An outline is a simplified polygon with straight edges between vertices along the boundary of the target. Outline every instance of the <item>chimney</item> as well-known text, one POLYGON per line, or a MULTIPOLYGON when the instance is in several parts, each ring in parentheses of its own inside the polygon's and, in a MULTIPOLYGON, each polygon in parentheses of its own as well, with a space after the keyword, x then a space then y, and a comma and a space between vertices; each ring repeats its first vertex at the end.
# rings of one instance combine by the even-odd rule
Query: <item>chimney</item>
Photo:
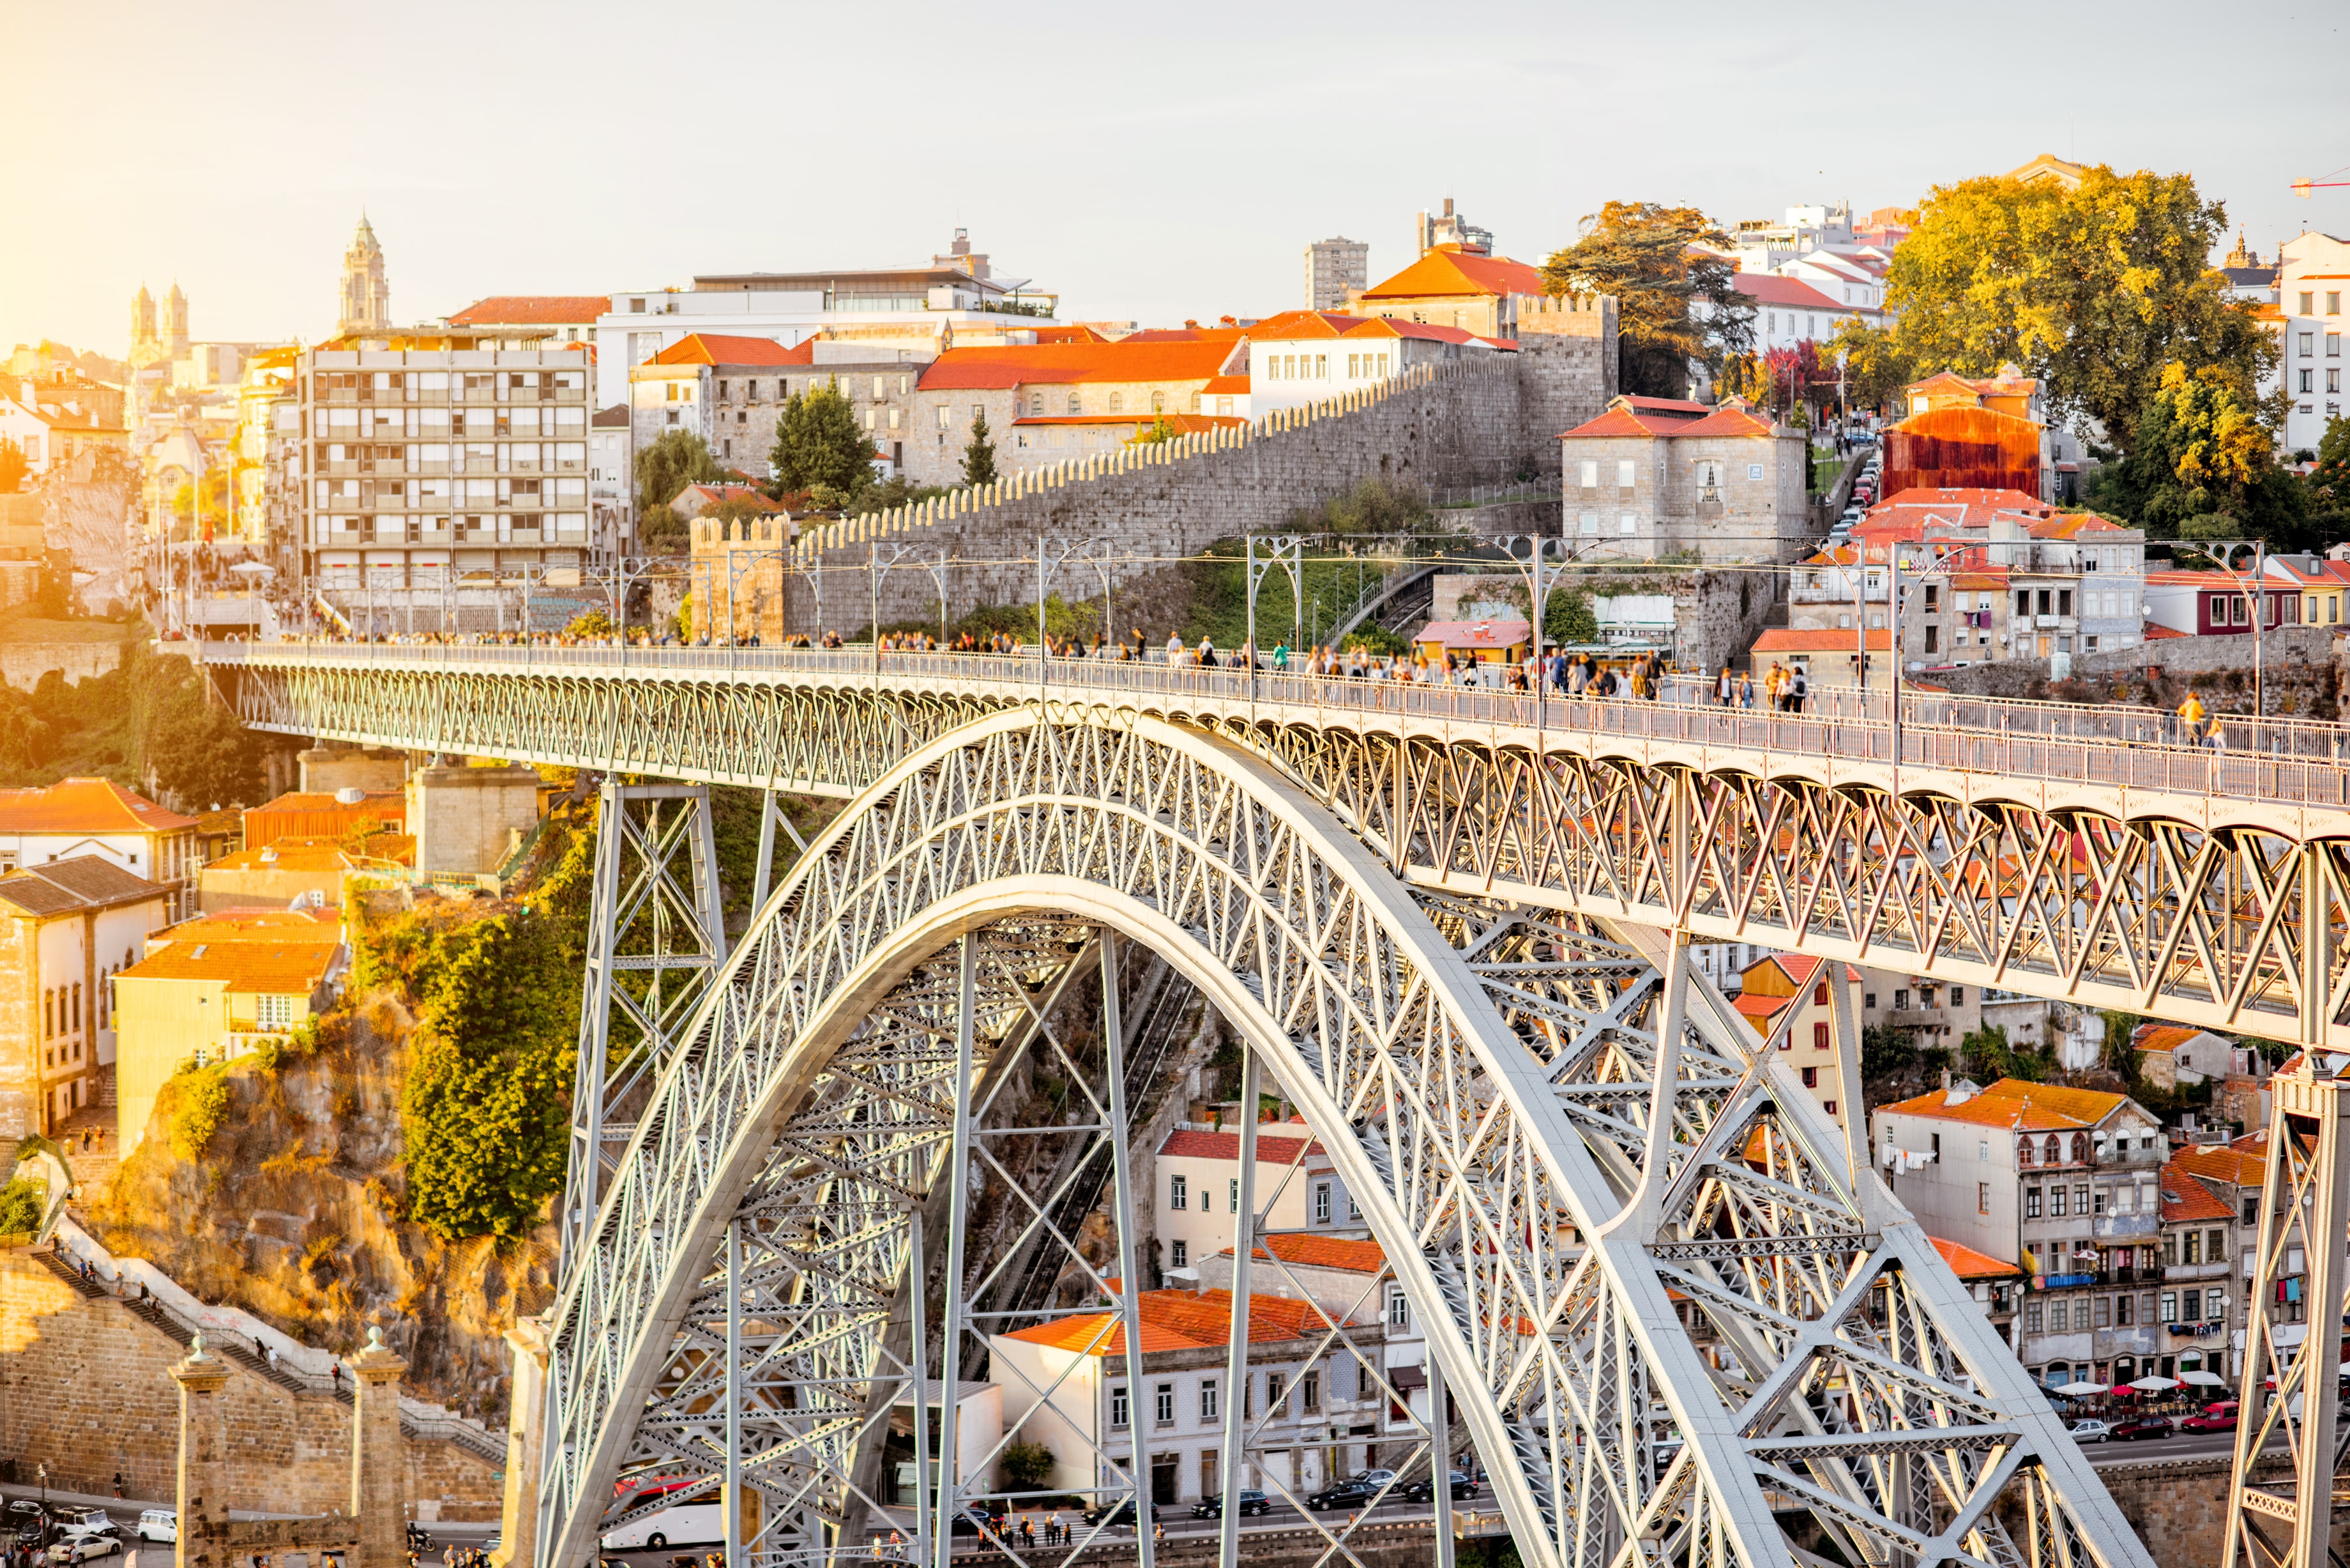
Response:
POLYGON ((1939 1087, 1945 1091, 1949 1090, 1951 1082, 1950 1067, 1946 1066, 1941 1069, 1939 1076, 1939 1087))

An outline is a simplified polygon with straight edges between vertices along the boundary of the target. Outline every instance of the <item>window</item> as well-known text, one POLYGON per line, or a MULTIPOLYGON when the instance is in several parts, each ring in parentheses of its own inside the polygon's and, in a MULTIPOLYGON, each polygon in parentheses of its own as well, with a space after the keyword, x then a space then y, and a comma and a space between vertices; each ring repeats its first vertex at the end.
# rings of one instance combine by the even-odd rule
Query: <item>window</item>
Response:
POLYGON ((2027 1187, 2024 1192, 2024 1218, 2034 1219, 2041 1217, 2043 1210, 2043 1189, 2037 1187, 2027 1187))
POLYGON ((294 997, 286 994, 260 994, 256 1000, 256 1022, 263 1029, 290 1029, 294 1023, 294 997))
POLYGON ((2111 1326, 2111 1297, 2100 1296, 2095 1299, 2094 1326, 2101 1328, 2111 1326))
POLYGON ((1864 1006, 1866 1010, 1875 1010, 1877 1005, 1877 994, 1872 992, 1864 993, 1864 1006))
POLYGON ((1178 1211, 1187 1209, 1187 1195, 1188 1179, 1182 1175, 1170 1176, 1170 1208, 1178 1211))
POLYGON ((1163 1426, 1172 1425, 1175 1417, 1174 1410, 1175 1401, 1174 1388, 1172 1383, 1161 1383, 1156 1386, 1154 1413, 1157 1424, 1163 1426))
POLYGON ((1409 1328, 1410 1315, 1408 1297, 1399 1290, 1390 1292, 1388 1305, 1388 1324, 1390 1330, 1402 1331, 1409 1328))
POLYGON ((2107 1205, 2108 1189, 2103 1187, 2095 1189, 2092 1212, 2097 1214, 2105 1213, 2107 1205))
POLYGON ((1067 413, 1071 416, 1081 416, 1083 411, 1080 393, 1073 391, 1068 394, 1067 413))
POLYGON ((1634 459, 1618 459, 1617 465, 1617 483, 1619 488, 1626 489, 1635 488, 1637 481, 1637 466, 1634 459))
POLYGON ((2025 1331, 2031 1334, 2040 1334, 2043 1330, 2043 1308, 2041 1303, 2027 1303, 2025 1310, 2025 1331))
POLYGON ((1122 411, 1122 392, 1113 390, 1109 395, 1109 413, 1116 414, 1122 411))
POLYGON ((1595 512, 1585 512, 1578 514, 1577 529, 1579 534, 1588 535, 1596 535, 1598 532, 1598 514, 1595 512))
POLYGON ((2211 1229, 2206 1232, 2206 1256, 2209 1262, 2218 1262, 2226 1261, 2227 1254, 2224 1231, 2218 1229, 2211 1229))
POLYGON ((2166 1323, 2178 1321, 2177 1311, 2178 1301, 2176 1293, 2165 1292, 2160 1294, 2159 1308, 2159 1318, 2166 1323))
POLYGON ((1825 1051, 1830 1047, 1830 1025, 1825 1022, 1815 1022, 1813 1027, 1814 1048, 1825 1051))
POLYGON ((1315 1224, 1327 1224, 1331 1222, 1332 1215, 1330 1185, 1326 1182, 1315 1184, 1314 1189, 1314 1217, 1315 1224))
POLYGON ((1267 1409, 1270 1414, 1285 1415, 1287 1403, 1285 1380, 1283 1373, 1275 1371, 1267 1373, 1267 1409))
POLYGON ((1965 1003, 1965 987, 1953 985, 1950 990, 1950 1005, 1954 1008, 1963 1007, 1965 1003))
POLYGON ((1236 1178, 1231 1179, 1228 1212, 1235 1214, 1240 1213, 1240 1183, 1236 1178))
POLYGON ((1584 460, 1579 466, 1579 478, 1581 487, 1586 489, 1597 488, 1598 483, 1599 462, 1596 460, 1584 460))
POLYGON ((1327 379, 1329 359, 1327 355, 1315 355, 1315 375, 1316 379, 1327 379))
POLYGON ((2114 1303, 2116 1326, 2129 1326, 2133 1324, 2135 1297, 2126 1293, 2116 1297, 2114 1303))
POLYGON ((1990 1144, 1986 1141, 1979 1141, 1978 1149, 1978 1158, 1979 1163, 1988 1163, 1990 1158, 1990 1144))
POLYGON ((1813 1002, 1815 1006, 1825 1007, 1830 1004, 1829 989, 1825 982, 1822 982, 1814 987, 1813 1002))
POLYGON ((2085 1183, 2075 1184, 2073 1189, 2074 1208, 2074 1213, 2081 1215, 2087 1215, 2091 1213, 2088 1185, 2085 1183))
POLYGON ((2049 1304, 2049 1327, 2051 1333, 2064 1333, 2068 1327, 2068 1303, 2063 1300, 2049 1304))
POLYGON ((2056 1137, 2052 1134, 2045 1138, 2043 1151, 2044 1163, 2053 1166, 2057 1165, 2061 1160, 2060 1144, 2056 1137))
POLYGON ((2325 296, 2326 305, 2325 315, 2330 316, 2337 316, 2341 314, 2341 293, 2337 291, 2327 291, 2325 296))
POLYGON ((2183 1321, 2192 1322, 2199 1319, 2202 1304, 2200 1289, 2188 1289, 2181 1293, 2181 1309, 2183 1321))
POLYGON ((1188 1242, 1180 1238, 1170 1241, 1170 1267, 1174 1269, 1182 1269, 1188 1267, 1188 1242))
POLYGON ((1837 1114, 1837 1102, 1832 1099, 1823 1101, 1823 1109, 1828 1116, 1833 1116, 1837 1114))
POLYGON ((1211 1422, 1220 1418, 1219 1401, 1219 1386, 1217 1379, 1211 1377, 1203 1379, 1200 1386, 1199 1404, 1200 1419, 1203 1422, 1211 1422))
POLYGON ((1978 1214, 1988 1215, 1991 1211, 1990 1201, 1991 1183, 1981 1181, 1978 1186, 1978 1214))
POLYGON ((2017 1161, 2019 1168, 2030 1168, 2033 1162, 2033 1144, 2029 1138, 2020 1139, 2017 1147, 2017 1161))
POLYGON ((2181 1240, 2183 1263, 2189 1266, 2200 1264, 2201 1237, 2199 1232, 2190 1231, 2183 1233, 2181 1240))
POLYGON ((1300 1385, 1303 1407, 1308 1412, 1318 1412, 1322 1405, 1322 1376, 1319 1370, 1307 1370, 1302 1375, 1300 1385))
POLYGON ((2297 315, 2309 316, 2314 314, 2314 294, 2311 291, 2300 291, 2297 296, 2298 303, 2297 315))
POLYGON ((1816 1088, 1818 1085, 1818 1069, 1814 1066, 1805 1066, 1801 1069, 1803 1085, 1807 1088, 1816 1088))
POLYGON ((1110 1427, 1122 1429, 1129 1426, 1128 1397, 1128 1389, 1122 1386, 1114 1386, 1110 1391, 1110 1427))
POLYGON ((2328 358, 2338 358, 2341 354, 2341 334, 2337 332, 2328 332, 2324 337, 2324 352, 2328 358))
POLYGON ((2298 392, 2310 393, 2314 391, 2314 372, 2312 369, 2304 368, 2298 370, 2298 392))
POLYGON ((1903 1012, 1909 1010, 1909 993, 1907 988, 1898 988, 1894 992, 1893 1010, 1897 1012, 1903 1012))

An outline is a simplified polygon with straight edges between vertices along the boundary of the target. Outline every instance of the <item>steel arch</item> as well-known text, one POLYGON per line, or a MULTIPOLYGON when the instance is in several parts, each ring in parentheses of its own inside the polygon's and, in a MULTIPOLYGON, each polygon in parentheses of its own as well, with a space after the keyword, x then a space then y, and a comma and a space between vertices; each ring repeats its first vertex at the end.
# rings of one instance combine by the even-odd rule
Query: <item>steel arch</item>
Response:
POLYGON ((1004 711, 947 733, 892 768, 806 857, 739 949, 637 1127, 556 1310, 542 1504, 558 1564, 591 1552, 604 1488, 640 1449, 648 1413, 674 1432, 707 1410, 692 1324, 729 1221, 784 1206, 828 1216, 827 1251, 767 1251, 777 1339, 822 1349, 835 1376, 802 1377, 784 1401, 798 1504, 837 1520, 858 1434, 851 1394, 884 1374, 887 1284, 904 1262, 884 1198, 917 1198, 936 1172, 938 1092, 937 1038, 952 1022, 923 961, 959 932, 1027 921, 1112 927, 1155 947, 1210 993, 1314 1122, 1388 1253, 1482 1452, 1522 1551, 1551 1568, 1610 1563, 1636 1539, 1749 1565, 1793 1561, 1773 1503, 1820 1517, 1870 1558, 2022 1562, 1988 1510, 2011 1480, 2025 1475, 2035 1563, 2063 1548, 2115 1565, 2145 1558, 2002 1346, 1996 1356, 1932 1290, 1898 1292, 1901 1276, 1936 1283, 1930 1249, 1874 1180, 1839 1183, 1817 1114, 1772 1089, 1769 1054, 1739 1053, 1716 1019, 1685 1023, 1680 1003, 1603 981, 1577 1005, 1604 1018, 1556 1033, 1574 978, 1530 972, 1525 950, 1576 958, 1597 939, 1462 901, 1423 909, 1364 846, 1267 761, 1201 732, 1128 713, 1004 711), (1727 1331, 1742 1370, 1732 1377, 1700 1355, 1668 1296, 1668 1274, 1727 1331), (1651 1397, 1669 1405, 1687 1447, 1660 1465, 1648 1438, 1651 1397), (1881 1335, 1861 1319, 1879 1293, 1896 1306, 1881 1335), (1628 1011, 1663 1003, 1644 1051, 1628 1011), (850 1388, 827 1407, 792 1402, 834 1384, 850 1388), (1851 1412, 1825 1407, 1841 1376, 1851 1412))

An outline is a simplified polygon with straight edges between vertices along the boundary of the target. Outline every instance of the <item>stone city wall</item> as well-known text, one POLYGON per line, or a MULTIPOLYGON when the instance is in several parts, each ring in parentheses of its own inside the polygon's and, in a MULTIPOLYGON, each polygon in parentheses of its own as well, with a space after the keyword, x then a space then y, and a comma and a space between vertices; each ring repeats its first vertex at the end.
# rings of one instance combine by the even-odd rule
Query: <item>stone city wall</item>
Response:
MULTIPOLYGON (((1037 592, 1036 541, 1102 541, 1128 579, 1222 539, 1281 527, 1295 514, 1372 477, 1430 487, 1492 483, 1557 463, 1555 430, 1535 440, 1528 431, 1604 405, 1614 386, 1613 301, 1607 310, 1560 311, 1558 323, 1589 329, 1522 338, 1521 351, 1419 368, 1387 385, 1267 414, 1251 423, 1064 462, 935 500, 808 530, 785 548, 754 524, 695 523, 693 572, 717 585, 732 570, 745 616, 755 613, 763 638, 824 626, 848 632, 871 619, 868 560, 876 547, 885 562, 902 546, 913 553, 880 579, 879 618, 884 624, 922 620, 937 615, 939 584, 915 557, 944 558, 948 608, 956 615, 980 605, 1033 603, 1037 592)), ((1476 520, 1488 528, 1556 523, 1555 501, 1476 520)), ((1075 599, 1100 592, 1092 569, 1073 563, 1055 577, 1052 589, 1075 599)))
MULTIPOLYGON (((2104 680, 2139 675, 2154 669, 2172 680, 2238 671, 2249 680, 2254 666, 2254 646, 2249 635, 2168 637, 2128 648, 2071 656, 2070 675, 2073 680, 2104 680)), ((2029 696, 2051 679, 2049 660, 2033 658, 1988 661, 1960 670, 1923 672, 1915 677, 1960 694, 2017 698, 2029 696)), ((2287 626, 2264 633, 2259 656, 2266 672, 2273 677, 2292 670, 2323 670, 2335 663, 2337 639, 2334 628, 2287 626)))
POLYGON ((23 691, 32 691, 46 673, 56 670, 70 683, 114 670, 121 663, 126 644, 114 640, 81 640, 26 642, 0 644, 0 683, 23 691))
MULTIPOLYGON (((2212 1568, 2222 1561, 2231 1460, 2224 1455, 2207 1459, 2103 1465, 2096 1471, 2117 1506, 2161 1568, 2212 1568)), ((2254 1479, 2262 1481, 2288 1477, 2291 1469, 2281 1456, 2270 1456, 2255 1469, 2254 1479)), ((2331 1546, 2337 1556, 2350 1554, 2350 1518, 2334 1528, 2331 1546)))
MULTIPOLYGON (((168 1369, 186 1354, 186 1346, 135 1315, 119 1300, 85 1298, 23 1247, 0 1250, 0 1459, 15 1459, 20 1477, 45 1460, 58 1489, 104 1495, 120 1471, 132 1498, 172 1497, 179 1420, 178 1394, 168 1369)), ((320 1512, 350 1506, 350 1408, 329 1395, 296 1392, 237 1366, 225 1386, 230 1495, 276 1511, 320 1512)), ((489 1520, 498 1518, 503 1492, 495 1464, 444 1440, 412 1436, 405 1444, 407 1493, 423 1517, 489 1520)))

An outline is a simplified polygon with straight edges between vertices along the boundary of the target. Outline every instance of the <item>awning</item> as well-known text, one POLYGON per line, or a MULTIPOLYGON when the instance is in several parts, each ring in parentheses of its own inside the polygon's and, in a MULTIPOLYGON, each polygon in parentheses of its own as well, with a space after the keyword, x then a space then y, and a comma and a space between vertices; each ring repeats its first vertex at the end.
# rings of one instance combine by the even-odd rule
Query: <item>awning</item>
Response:
POLYGON ((1428 1379, 1424 1367, 1417 1364, 1389 1369, 1388 1376, 1391 1386, 1400 1393, 1428 1386, 1428 1379))

